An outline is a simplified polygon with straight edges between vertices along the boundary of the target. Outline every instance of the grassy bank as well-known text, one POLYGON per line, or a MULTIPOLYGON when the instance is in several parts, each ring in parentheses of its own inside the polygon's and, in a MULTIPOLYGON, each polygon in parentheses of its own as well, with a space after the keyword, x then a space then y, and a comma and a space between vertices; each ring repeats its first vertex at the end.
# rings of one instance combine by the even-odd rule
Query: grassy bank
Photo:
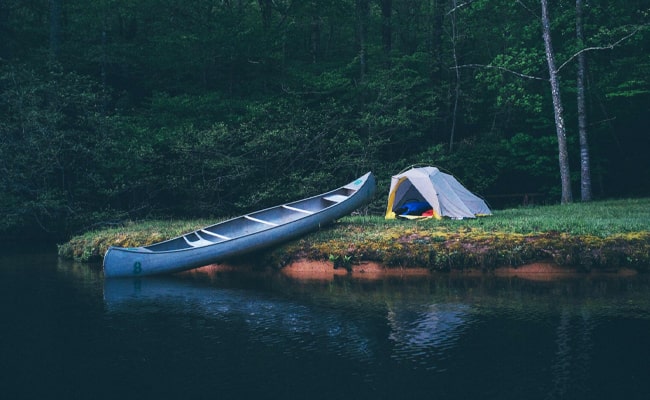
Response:
MULTIPOLYGON (((650 271, 650 199, 628 199, 566 205, 528 207, 495 211, 493 216, 469 220, 424 220, 418 221, 384 220, 382 216, 352 216, 344 218, 331 226, 257 256, 259 262, 281 267, 299 259, 329 260, 337 267, 349 267, 356 263, 370 261, 378 262, 388 267, 425 267, 437 270, 452 270, 470 268, 492 269, 502 266, 516 266, 537 261, 551 261, 562 266, 576 267, 582 270, 632 268, 641 271, 650 271)), ((86 262, 100 261, 109 245, 130 247, 151 244, 214 223, 206 220, 186 221, 157 221, 131 222, 124 225, 91 232, 76 237, 58 247, 60 256, 86 262)))

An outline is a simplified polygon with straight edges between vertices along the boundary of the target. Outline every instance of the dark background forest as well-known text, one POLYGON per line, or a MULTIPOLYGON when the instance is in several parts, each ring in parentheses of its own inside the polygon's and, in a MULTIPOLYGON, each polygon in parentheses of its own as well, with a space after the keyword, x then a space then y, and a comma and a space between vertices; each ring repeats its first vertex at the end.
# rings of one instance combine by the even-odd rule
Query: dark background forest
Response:
MULTIPOLYGON (((380 185, 369 212, 381 213, 391 176, 414 164, 434 165, 452 174, 495 208, 519 205, 527 192, 538 203, 559 203, 561 191, 556 124, 544 44, 539 0, 95 0, 0 0, 0 234, 22 235, 33 228, 56 239, 91 228, 141 218, 227 217, 335 188, 372 169, 380 185)), ((646 0, 583 1, 581 24, 585 36, 576 36, 576 0, 548 0, 549 17, 564 115, 572 189, 580 193, 582 152, 588 148, 593 199, 650 196, 650 53, 649 6, 646 0), (580 145, 578 130, 578 54, 585 59, 584 102, 589 147, 580 145)))

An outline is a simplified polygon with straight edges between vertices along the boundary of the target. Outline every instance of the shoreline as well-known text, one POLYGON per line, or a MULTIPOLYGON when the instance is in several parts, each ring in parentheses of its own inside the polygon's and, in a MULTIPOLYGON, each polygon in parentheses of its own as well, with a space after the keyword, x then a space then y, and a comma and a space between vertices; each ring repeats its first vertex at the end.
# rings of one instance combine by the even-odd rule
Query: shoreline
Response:
MULTIPOLYGON (((422 222, 402 221, 387 221, 380 216, 349 216, 288 242, 241 255, 239 259, 216 261, 241 266, 250 263, 258 269, 269 268, 290 275, 322 274, 329 277, 331 273, 368 277, 375 275, 409 275, 418 273, 416 266, 429 273, 517 275, 537 276, 573 273, 585 277, 591 274, 633 270, 641 274, 650 272, 650 199, 596 202, 584 204, 503 210, 488 218, 462 221, 440 220, 422 222)), ((145 246, 167 240, 207 225, 207 221, 168 221, 153 220, 127 223, 73 237, 58 247, 58 256, 83 262, 101 262, 108 248, 145 246)))

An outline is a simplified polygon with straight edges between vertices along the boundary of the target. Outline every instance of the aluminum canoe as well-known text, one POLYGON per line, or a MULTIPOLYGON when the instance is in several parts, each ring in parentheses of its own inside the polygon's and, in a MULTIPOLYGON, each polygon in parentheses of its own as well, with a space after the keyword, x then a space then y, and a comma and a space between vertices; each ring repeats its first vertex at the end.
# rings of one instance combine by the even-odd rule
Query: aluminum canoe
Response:
POLYGON ((371 200, 376 187, 376 182, 373 173, 369 172, 361 177, 337 189, 312 197, 261 210, 199 229, 169 240, 142 247, 129 248, 119 247, 110 247, 105 254, 103 265, 105 278, 132 277, 166 274, 187 270, 218 262, 275 245, 304 235, 351 213, 371 200))

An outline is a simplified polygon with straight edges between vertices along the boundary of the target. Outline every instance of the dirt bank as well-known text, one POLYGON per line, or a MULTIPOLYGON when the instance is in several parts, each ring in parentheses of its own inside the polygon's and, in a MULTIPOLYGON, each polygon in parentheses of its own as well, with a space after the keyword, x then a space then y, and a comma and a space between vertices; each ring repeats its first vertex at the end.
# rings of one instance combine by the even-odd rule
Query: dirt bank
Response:
POLYGON ((304 259, 292 263, 281 269, 281 273, 289 277, 297 279, 331 279, 335 276, 340 276, 349 275, 354 278, 369 279, 378 279, 388 277, 403 277, 426 276, 430 274, 429 270, 425 268, 387 268, 377 263, 371 262, 363 262, 357 265, 351 266, 349 270, 342 268, 334 269, 332 262, 305 260, 304 259))
MULTIPOLYGON (((301 259, 291 263, 280 269, 280 273, 289 278, 299 280, 332 280, 338 276, 348 276, 352 278, 374 280, 392 277, 423 277, 430 276, 435 273, 426 268, 419 267, 399 268, 390 268, 374 262, 364 262, 351 266, 349 270, 344 268, 334 268, 332 262, 301 259)), ((475 276, 488 275, 507 278, 517 277, 523 279, 539 281, 551 281, 560 279, 593 275, 624 276, 636 275, 637 271, 625 268, 608 271, 601 271, 583 272, 573 268, 563 267, 550 262, 537 262, 515 267, 503 267, 487 271, 473 268, 462 270, 455 270, 446 273, 456 276, 475 276)), ((220 273, 233 272, 250 273, 262 275, 276 273, 270 268, 261 268, 246 264, 213 264, 183 273, 186 274, 208 275, 215 277, 220 273)), ((442 272, 435 272, 436 275, 442 272)))

